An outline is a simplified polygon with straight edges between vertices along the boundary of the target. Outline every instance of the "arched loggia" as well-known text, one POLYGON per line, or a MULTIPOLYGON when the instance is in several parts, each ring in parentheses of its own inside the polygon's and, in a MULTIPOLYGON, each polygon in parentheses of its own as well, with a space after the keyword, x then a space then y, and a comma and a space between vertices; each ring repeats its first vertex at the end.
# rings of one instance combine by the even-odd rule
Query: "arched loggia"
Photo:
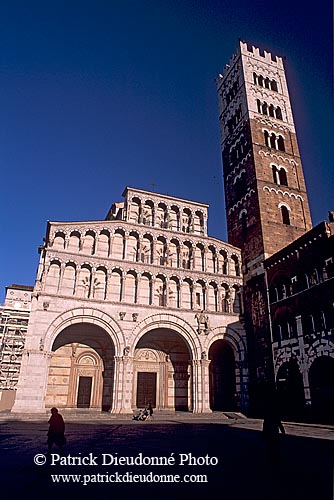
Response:
POLYGON ((113 405, 114 365, 115 347, 109 335, 100 327, 94 324, 86 323, 77 323, 65 327, 54 340, 51 349, 51 356, 47 384, 45 402, 45 407, 72 408, 86 408, 109 411, 113 405))
POLYGON ((167 410, 188 411, 192 408, 191 391, 192 384, 191 361, 191 353, 186 341, 181 335, 171 329, 165 328, 156 328, 144 334, 137 343, 134 352, 134 364, 133 397, 132 402, 133 408, 141 408, 150 403, 159 410, 167 410))

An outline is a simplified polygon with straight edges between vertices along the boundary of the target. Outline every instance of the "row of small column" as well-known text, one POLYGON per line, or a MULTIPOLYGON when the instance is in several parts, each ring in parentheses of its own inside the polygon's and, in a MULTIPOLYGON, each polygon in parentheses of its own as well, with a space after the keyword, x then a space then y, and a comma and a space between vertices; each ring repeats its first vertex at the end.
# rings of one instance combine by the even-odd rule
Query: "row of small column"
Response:
POLYGON ((144 277, 148 282, 148 304, 153 304, 155 301, 156 286, 160 285, 161 289, 160 294, 162 298, 162 304, 158 298, 158 305, 170 306, 170 293, 176 292, 176 297, 174 301, 174 307, 182 307, 184 294, 188 291, 189 297, 189 308, 194 308, 195 302, 196 285, 198 285, 198 293, 201 292, 200 303, 198 306, 202 309, 209 308, 214 311, 231 312, 231 299, 236 300, 236 296, 239 292, 239 288, 236 284, 232 289, 235 296, 231 296, 231 290, 227 283, 220 287, 215 282, 207 284, 201 280, 197 280, 196 282, 182 281, 177 277, 170 277, 169 279, 163 275, 152 276, 149 272, 145 276, 132 273, 125 275, 121 272, 100 270, 92 269, 86 269, 90 274, 86 283, 79 283, 78 277, 76 273, 71 287, 64 287, 64 275, 66 266, 63 262, 60 267, 60 274, 57 279, 58 283, 53 282, 56 278, 50 277, 51 284, 48 285, 47 272, 41 287, 47 292, 57 294, 67 294, 79 297, 101 300, 126 302, 127 296, 132 294, 132 299, 129 303, 140 303, 139 299, 141 296, 141 283, 144 277), (112 276, 119 278, 117 297, 115 295, 115 284, 112 283, 112 276), (133 285, 133 289, 131 289, 131 294, 127 294, 126 282, 131 279, 133 285), (100 280, 103 273, 103 282, 99 282, 97 277, 98 275, 100 280), (224 307, 220 306, 225 299, 224 307))
MULTIPOLYGON (((171 241, 167 242, 165 236, 159 236, 166 241, 160 241, 156 239, 150 239, 148 237, 146 242, 141 239, 136 240, 137 247, 132 254, 128 254, 128 245, 131 234, 124 235, 119 232, 113 234, 108 245, 108 248, 103 251, 99 252, 99 245, 97 245, 97 250, 88 253, 88 255, 93 255, 117 258, 121 260, 127 260, 131 262, 142 262, 141 256, 144 251, 145 243, 149 245, 148 264, 164 265, 168 267, 183 267, 183 262, 182 252, 188 252, 187 261, 188 268, 196 270, 197 261, 196 248, 201 251, 200 264, 197 269, 203 272, 220 272, 219 260, 219 254, 223 261, 221 264, 222 270, 222 274, 228 274, 228 260, 227 253, 224 249, 213 253, 210 249, 206 249, 202 253, 202 249, 198 247, 198 243, 194 246, 191 241, 180 242, 174 245, 177 253, 175 266, 168 266, 173 242, 171 241), (114 247, 115 234, 122 237, 122 248, 117 252, 117 247, 114 247), (163 246, 163 251, 162 255, 158 255, 157 248, 160 242, 163 246), (212 259, 212 270, 210 271, 208 263, 208 255, 209 251, 212 259), (161 264, 161 257, 166 263, 161 264), (225 255, 220 254, 223 251, 225 255), (117 253, 121 254, 115 257, 117 253)), ((67 244, 65 245, 66 249, 84 255, 79 249, 71 248, 68 241, 69 237, 66 237, 67 244)), ((240 270, 239 257, 235 256, 234 262, 236 267, 238 261, 238 271, 234 271, 236 275, 240 275, 240 270)))
POLYGON ((194 232, 196 219, 198 219, 199 232, 202 234, 207 234, 207 219, 205 214, 200 210, 193 211, 193 210, 187 207, 181 208, 175 205, 177 209, 168 211, 168 207, 163 203, 164 207, 158 205, 158 211, 154 205, 156 204, 148 205, 137 198, 140 203, 136 203, 133 199, 128 205, 127 214, 128 212, 127 220, 131 222, 132 217, 136 218, 133 223, 144 224, 154 227, 159 227, 159 222, 165 224, 167 229, 169 228, 173 230, 181 231, 184 225, 187 229, 187 232, 194 232), (159 210, 160 208, 160 220, 158 220, 159 210), (151 223, 147 224, 147 218, 151 223), (147 215, 143 212, 147 210, 147 215), (172 224, 171 228, 168 226, 172 224))

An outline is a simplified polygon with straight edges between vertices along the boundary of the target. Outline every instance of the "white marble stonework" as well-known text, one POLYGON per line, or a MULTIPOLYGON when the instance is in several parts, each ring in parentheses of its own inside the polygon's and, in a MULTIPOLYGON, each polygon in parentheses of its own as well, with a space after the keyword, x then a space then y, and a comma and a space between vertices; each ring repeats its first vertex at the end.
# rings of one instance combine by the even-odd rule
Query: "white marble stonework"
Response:
POLYGON ((60 408, 88 408, 98 411, 102 409, 117 413, 129 413, 151 401, 157 410, 183 410, 195 412, 246 409, 248 398, 248 377, 245 333, 239 319, 241 311, 241 258, 239 249, 207 235, 208 205, 127 187, 123 193, 124 202, 113 204, 105 220, 76 222, 49 222, 44 246, 41 250, 36 283, 33 294, 31 315, 13 412, 41 412, 52 406, 60 408))

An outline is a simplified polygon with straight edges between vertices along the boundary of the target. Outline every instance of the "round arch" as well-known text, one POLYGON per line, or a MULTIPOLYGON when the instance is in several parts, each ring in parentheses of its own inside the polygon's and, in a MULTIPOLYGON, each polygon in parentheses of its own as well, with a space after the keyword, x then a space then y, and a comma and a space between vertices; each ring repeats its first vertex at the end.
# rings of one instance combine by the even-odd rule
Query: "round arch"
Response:
POLYGON ((219 387, 217 391, 217 384, 220 385, 226 376, 232 378, 232 385, 235 389, 233 396, 230 392, 230 398, 228 411, 232 411, 236 408, 243 411, 248 407, 248 382, 247 359, 247 354, 246 339, 236 330, 229 327, 218 327, 212 330, 205 345, 205 353, 207 353, 210 360, 209 375, 210 408, 214 410, 227 405, 228 401, 220 396, 219 387), (210 351, 214 348, 217 341, 224 342, 226 346, 229 346, 233 355, 233 367, 234 373, 232 373, 232 361, 230 358, 230 368, 229 373, 220 373, 219 367, 215 371, 214 366, 211 366, 210 351))
POLYGON ((237 395, 236 384, 235 355, 235 350, 229 342, 223 339, 216 339, 211 344, 207 354, 210 361, 209 370, 209 380, 210 408, 214 411, 232 411, 236 409, 236 393, 237 395))
POLYGON ((169 326, 165 329, 160 322, 159 325, 153 325, 138 341, 134 346, 132 408, 139 409, 150 403, 153 407, 160 410, 181 411, 188 411, 193 408, 192 386, 193 382, 192 357, 191 349, 185 338, 169 326))
POLYGON ((54 338, 51 346, 50 360, 47 375, 45 398, 45 407, 56 406, 62 408, 83 408, 108 411, 113 407, 114 401, 115 359, 115 346, 112 338, 107 331, 95 322, 85 320, 70 322, 62 321, 58 333, 54 338))
POLYGON ((57 336, 67 327, 75 324, 84 323, 94 324, 106 332, 109 336, 114 344, 116 356, 121 356, 126 345, 124 335, 122 330, 114 318, 107 314, 97 309, 92 309, 78 308, 69 310, 59 315, 50 325, 47 330, 44 341, 44 345, 46 350, 50 351, 57 336))
POLYGON ((246 354, 246 346, 245 341, 237 331, 229 327, 218 327, 211 330, 213 335, 209 337, 207 345, 205 346, 208 352, 213 343, 217 340, 223 340, 227 342, 233 349, 235 353, 237 362, 241 362, 245 360, 246 354))
POLYGON ((143 336, 150 331, 156 329, 160 328, 172 330, 181 335, 181 336, 189 347, 192 360, 193 359, 200 359, 200 354, 202 350, 198 335, 192 326, 182 319, 175 315, 167 314, 157 314, 145 318, 142 322, 138 323, 133 331, 133 339, 129 354, 133 356, 135 347, 143 336))

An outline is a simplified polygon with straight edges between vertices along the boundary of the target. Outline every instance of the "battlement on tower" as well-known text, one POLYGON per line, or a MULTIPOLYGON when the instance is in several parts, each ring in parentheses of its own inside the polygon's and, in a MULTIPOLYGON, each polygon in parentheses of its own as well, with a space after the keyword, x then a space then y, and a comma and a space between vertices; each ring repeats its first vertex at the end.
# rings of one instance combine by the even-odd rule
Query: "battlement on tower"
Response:
POLYGON ((283 57, 278 56, 272 53, 255 46, 251 45, 246 42, 239 40, 239 46, 236 51, 231 57, 228 63, 224 67, 223 72, 219 74, 216 80, 217 85, 223 82, 229 73, 231 68, 233 67, 238 58, 242 55, 253 58, 271 65, 276 65, 279 69, 284 69, 283 61, 283 57))
POLYGON ((272 53, 254 46, 250 45, 246 42, 239 40, 239 53, 246 56, 255 58, 265 62, 272 65, 276 65, 279 69, 284 69, 283 62, 283 58, 272 53))

